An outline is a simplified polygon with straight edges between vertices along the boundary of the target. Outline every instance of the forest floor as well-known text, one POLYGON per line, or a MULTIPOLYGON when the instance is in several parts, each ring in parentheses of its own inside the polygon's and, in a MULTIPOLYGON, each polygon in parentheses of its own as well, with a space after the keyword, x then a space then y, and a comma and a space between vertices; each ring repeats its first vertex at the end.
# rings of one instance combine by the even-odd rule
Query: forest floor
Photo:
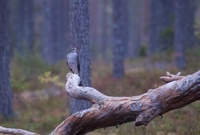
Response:
MULTIPOLYGON (((43 135, 50 133, 53 129, 67 117, 69 116, 68 109, 69 96, 64 92, 65 74, 68 72, 64 63, 62 62, 48 69, 48 71, 52 71, 52 75, 44 70, 42 75, 35 75, 40 76, 40 80, 27 78, 18 79, 22 73, 18 71, 16 74, 17 67, 21 70, 25 70, 13 61, 11 66, 15 66, 15 72, 11 70, 11 74, 17 81, 17 79, 22 82, 14 82, 13 90, 15 94, 14 102, 15 118, 9 121, 0 121, 0 125, 5 127, 26 129, 27 130, 39 133, 43 135), (28 82, 28 86, 23 84, 28 82), (20 90, 22 88, 25 90, 20 90)), ((99 62, 92 65, 92 86, 103 93, 110 96, 132 96, 141 94, 147 92, 151 88, 155 88, 165 83, 158 79, 160 76, 164 75, 166 71, 173 73, 177 73, 179 70, 171 66, 172 62, 154 62, 154 64, 149 64, 146 59, 140 58, 142 59, 131 60, 127 60, 125 65, 126 69, 125 77, 122 79, 113 79, 112 77, 111 64, 106 64, 102 62, 99 62)), ((167 113, 162 116, 164 118, 158 117, 151 121, 147 126, 135 127, 133 122, 115 127, 111 127, 104 129, 100 129, 87 134, 90 135, 160 135, 199 135, 200 131, 200 102, 198 101, 184 107, 167 113)), ((188 55, 188 68, 181 71, 184 75, 191 74, 199 70, 200 65, 196 61, 198 57, 192 55, 188 55)))

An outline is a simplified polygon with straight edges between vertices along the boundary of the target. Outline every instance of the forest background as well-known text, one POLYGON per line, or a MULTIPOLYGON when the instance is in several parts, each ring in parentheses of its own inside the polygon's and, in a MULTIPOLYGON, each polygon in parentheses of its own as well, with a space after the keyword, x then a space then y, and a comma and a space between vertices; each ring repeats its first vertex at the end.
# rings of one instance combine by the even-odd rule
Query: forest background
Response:
MULTIPOLYGON (((92 86, 105 94, 113 96, 126 96, 142 94, 151 88, 164 84, 159 80, 159 76, 163 75, 167 71, 174 73, 181 71, 183 75, 190 74, 198 70, 200 66, 198 62, 200 55, 199 39, 200 37, 200 2, 196 0, 114 0, 88 0, 87 6, 89 18, 89 45, 88 45, 91 63, 91 73, 92 86)), ((65 76, 68 71, 65 61, 67 54, 72 46, 70 39, 70 18, 73 12, 70 7, 70 1, 75 2, 79 0, 10 0, 7 4, 7 21, 9 48, 8 56, 10 59, 10 73, 11 89, 13 93, 14 118, 9 121, 5 121, 2 117, 0 121, 1 126, 25 129, 43 134, 47 134, 53 129, 69 115, 69 97, 64 90, 65 76)), ((200 106, 198 101, 183 108, 168 113, 164 115, 163 119, 157 118, 145 127, 135 127, 133 123, 124 124, 118 127, 114 127, 98 130, 89 134, 94 134, 132 135, 133 133, 137 135, 151 134, 162 135, 186 135, 190 134, 197 135, 200 131, 200 125, 198 119, 200 119, 200 106)))

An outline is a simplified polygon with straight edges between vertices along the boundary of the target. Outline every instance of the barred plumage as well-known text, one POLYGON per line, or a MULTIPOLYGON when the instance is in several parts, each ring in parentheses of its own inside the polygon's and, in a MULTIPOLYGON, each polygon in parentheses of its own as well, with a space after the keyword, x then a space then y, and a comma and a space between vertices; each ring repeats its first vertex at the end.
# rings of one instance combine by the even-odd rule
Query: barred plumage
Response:
POLYGON ((77 48, 72 48, 70 51, 70 52, 67 56, 66 62, 71 72, 75 74, 79 75, 79 74, 80 67, 78 57, 78 52, 77 48))

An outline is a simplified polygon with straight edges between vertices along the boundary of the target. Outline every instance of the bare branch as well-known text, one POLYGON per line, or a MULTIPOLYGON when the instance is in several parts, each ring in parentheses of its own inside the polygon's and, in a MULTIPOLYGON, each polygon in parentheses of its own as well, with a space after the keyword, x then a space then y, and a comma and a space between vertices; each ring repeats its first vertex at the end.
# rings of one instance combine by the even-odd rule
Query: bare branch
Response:
POLYGON ((68 94, 69 95, 74 98, 87 100, 93 103, 94 103, 104 100, 106 98, 107 98, 109 97, 101 93, 95 89, 91 87, 80 87, 79 85, 80 81, 80 77, 78 75, 70 73, 69 72, 66 76, 67 80, 68 80, 66 84, 66 90, 68 94))
POLYGON ((93 88, 89 87, 82 87, 78 86, 80 79, 77 75, 69 73, 67 76, 66 90, 69 95, 75 98, 83 99, 91 101, 94 105, 92 107, 86 110, 78 112, 70 116, 61 123, 50 135, 81 135, 90 131, 100 128, 111 126, 118 125, 132 121, 135 121, 135 126, 146 125, 153 119, 157 116, 159 116, 167 112, 184 106, 190 103, 200 99, 200 70, 192 75, 184 76, 186 77, 180 76, 180 72, 176 75, 167 73, 168 78, 172 78, 171 81, 166 82, 170 82, 157 88, 148 90, 149 91, 139 96, 127 97, 111 97, 104 95, 93 88))
MULTIPOLYGON (((101 93, 95 89, 90 87, 79 87, 80 79, 78 75, 70 73, 67 74, 66 90, 69 95, 75 98, 88 100, 93 103, 92 107, 90 108, 73 114, 67 118, 50 133, 50 135, 81 135, 99 128, 118 125, 129 122, 135 121, 135 126, 146 125, 152 120, 156 117, 161 115, 167 112, 172 110, 177 109, 193 102, 200 99, 200 71, 199 71, 191 75, 185 76, 180 76, 180 73, 174 75, 169 73, 165 74, 172 80, 166 80, 165 76, 164 79, 167 83, 155 89, 151 89, 147 92, 143 94, 138 96, 128 97, 113 97, 107 96, 101 93)), ((17 135, 27 135, 25 134, 33 135, 37 134, 31 132, 19 129, 12 129, 8 128, 0 127, 0 133, 3 133, 17 135)))
POLYGON ((183 79, 184 77, 185 76, 180 76, 181 74, 181 72, 179 72, 175 75, 168 72, 166 72, 166 76, 161 76, 160 79, 165 82, 167 83, 170 82, 177 80, 183 79))
POLYGON ((7 128, 0 126, 0 133, 6 134, 17 135, 39 135, 39 134, 32 132, 20 129, 8 128, 7 128))

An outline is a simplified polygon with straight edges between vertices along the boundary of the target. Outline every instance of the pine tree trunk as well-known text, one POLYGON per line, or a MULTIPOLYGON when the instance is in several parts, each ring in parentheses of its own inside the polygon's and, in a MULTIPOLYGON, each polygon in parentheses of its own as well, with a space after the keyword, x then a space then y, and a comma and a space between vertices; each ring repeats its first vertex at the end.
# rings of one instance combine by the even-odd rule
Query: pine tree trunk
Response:
POLYGON ((186 27, 188 19, 187 18, 187 9, 186 11, 188 4, 188 0, 176 0, 175 3, 175 38, 174 36, 175 40, 175 63, 177 67, 182 69, 186 67, 185 53, 185 49, 187 41, 187 29, 186 27))
POLYGON ((10 76, 9 67, 10 61, 9 52, 9 48, 8 29, 8 7, 7 9, 8 4, 8 0, 1 0, 0 3, 0 116, 2 116, 6 118, 12 117, 13 115, 13 105, 12 100, 13 96, 12 94, 10 82, 9 78, 10 76))
POLYGON ((128 3, 129 9, 130 19, 129 23, 130 21, 129 28, 129 40, 128 47, 127 52, 128 50, 128 56, 131 57, 138 57, 140 52, 141 42, 141 33, 142 23, 141 16, 142 4, 141 2, 143 1, 135 1, 129 0, 129 5, 128 3))
POLYGON ((42 57, 47 64, 50 65, 54 63, 54 49, 52 39, 53 39, 52 34, 52 23, 51 25, 52 17, 52 11, 53 13, 51 6, 52 0, 48 0, 50 1, 44 1, 43 4, 43 17, 42 30, 41 41, 42 39, 41 49, 42 57))
MULTIPOLYGON (((33 0, 18 0, 16 4, 17 4, 17 16, 16 24, 13 25, 17 25, 17 30, 15 34, 16 34, 17 38, 16 48, 17 52, 23 55, 28 55, 33 49, 33 35, 34 37, 33 30, 33 0)), ((16 12, 15 10, 14 12, 16 12)))
POLYGON ((68 31, 67 25, 68 27, 67 19, 68 15, 66 14, 68 13, 66 9, 68 4, 66 1, 62 0, 57 1, 53 0, 48 0, 43 2, 43 17, 42 36, 42 48, 41 46, 42 57, 43 57, 45 62, 49 65, 51 65, 55 63, 64 58, 65 58, 67 47, 67 29, 68 31))
POLYGON ((184 10, 187 10, 187 18, 186 22, 187 22, 186 26, 187 30, 187 34, 186 32, 187 36, 186 35, 187 40, 186 47, 190 48, 192 47, 196 47, 196 39, 194 33, 195 33, 194 30, 195 21, 194 23, 195 19, 195 9, 196 11, 195 1, 193 0, 187 1, 188 5, 187 3, 187 8, 184 10))
POLYGON ((124 41, 125 37, 124 30, 124 26, 123 5, 124 0, 113 0, 113 41, 114 39, 113 48, 113 77, 118 78, 122 78, 124 75, 124 56, 125 48, 124 41))
POLYGON ((173 0, 151 0, 150 3, 150 30, 149 43, 148 54, 151 55, 165 50, 169 48, 170 45, 172 48, 173 39, 173 23, 174 7, 173 9, 174 4, 173 0))
MULTIPOLYGON (((69 27, 70 35, 70 44, 72 47, 74 46, 79 48, 79 52, 80 70, 80 75, 83 86, 90 86, 91 84, 91 71, 90 66, 89 39, 89 24, 88 5, 88 1, 86 0, 70 0, 70 29, 69 27)), ((80 100, 72 98, 70 100, 70 114, 75 113, 75 112, 89 108, 91 106, 90 102, 84 100, 80 100)))

